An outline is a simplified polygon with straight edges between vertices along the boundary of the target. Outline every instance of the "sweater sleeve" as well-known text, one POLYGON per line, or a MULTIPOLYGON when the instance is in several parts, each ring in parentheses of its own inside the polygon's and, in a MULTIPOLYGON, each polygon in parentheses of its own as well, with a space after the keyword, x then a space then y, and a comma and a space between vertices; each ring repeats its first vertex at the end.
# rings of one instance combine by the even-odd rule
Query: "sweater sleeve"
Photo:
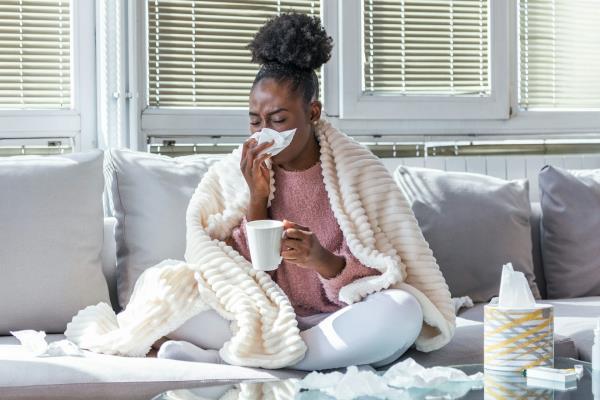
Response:
POLYGON ((336 304, 343 306, 347 305, 347 304, 339 300, 339 292, 342 287, 356 280, 367 276, 380 275, 380 272, 376 269, 367 267, 360 262, 350 251, 344 238, 342 246, 338 251, 334 251, 333 253, 344 258, 345 260, 345 265, 341 272, 333 278, 327 279, 319 275, 318 275, 327 297, 331 301, 336 304))
POLYGON ((246 217, 244 216, 241 222, 238 226, 234 228, 230 237, 226 241, 227 244, 231 246, 243 256, 246 260, 250 261, 251 259, 248 245, 247 240, 246 225, 247 221, 246 217))

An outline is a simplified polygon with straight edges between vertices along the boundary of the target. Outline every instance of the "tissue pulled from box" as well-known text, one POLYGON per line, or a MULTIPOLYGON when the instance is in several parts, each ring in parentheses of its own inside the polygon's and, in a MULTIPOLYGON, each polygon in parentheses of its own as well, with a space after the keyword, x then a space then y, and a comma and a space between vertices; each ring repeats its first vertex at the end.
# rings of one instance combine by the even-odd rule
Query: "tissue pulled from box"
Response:
POLYGON ((48 344, 45 339, 46 334, 44 331, 26 330, 22 330, 18 331, 10 331, 10 333, 18 339, 22 346, 37 357, 75 356, 83 356, 85 355, 81 349, 77 345, 70 341, 65 339, 48 344))
POLYGON ((503 308, 534 308, 536 303, 524 273, 519 271, 515 271, 511 263, 503 265, 498 300, 498 307, 503 308))
POLYGON ((275 130, 268 128, 263 128, 262 130, 251 135, 250 138, 253 138, 257 140, 257 145, 273 140, 273 144, 265 149, 258 154, 261 155, 265 153, 270 153, 273 157, 284 150, 292 142, 294 135, 296 131, 296 128, 289 130, 279 132, 275 130))

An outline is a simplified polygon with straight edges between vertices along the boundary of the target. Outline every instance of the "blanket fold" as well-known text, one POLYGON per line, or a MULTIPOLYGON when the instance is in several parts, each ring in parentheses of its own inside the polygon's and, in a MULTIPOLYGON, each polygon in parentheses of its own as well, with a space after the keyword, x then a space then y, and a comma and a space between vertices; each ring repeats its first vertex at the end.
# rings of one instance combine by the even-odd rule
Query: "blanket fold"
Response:
MULTIPOLYGON (((202 179, 190 201, 186 217, 186 243, 185 262, 169 260, 147 269, 137 281, 131 299, 125 310, 115 316, 108 305, 102 303, 82 309, 67 326, 66 336, 81 347, 102 353, 135 356, 144 356, 156 340, 176 329, 194 315, 210 307, 231 322, 233 337, 220 350, 221 358, 230 364, 270 368, 279 368, 293 365, 304 357, 306 347, 300 336, 292 306, 280 287, 265 272, 253 270, 249 261, 224 242, 246 214, 249 201, 249 190, 239 168, 242 146, 212 166, 202 179)), ((364 265, 378 270, 382 274, 361 278, 343 287, 338 295, 347 305, 359 301, 369 294, 387 288, 403 289, 414 295, 423 308, 424 326, 416 342, 417 350, 428 351, 438 349, 450 340, 454 332, 455 314, 448 287, 423 236, 408 202, 381 161, 367 149, 323 120, 316 124, 324 182, 333 212, 352 253, 364 265)), ((271 180, 270 204, 276 190, 272 167, 268 163, 271 180)))

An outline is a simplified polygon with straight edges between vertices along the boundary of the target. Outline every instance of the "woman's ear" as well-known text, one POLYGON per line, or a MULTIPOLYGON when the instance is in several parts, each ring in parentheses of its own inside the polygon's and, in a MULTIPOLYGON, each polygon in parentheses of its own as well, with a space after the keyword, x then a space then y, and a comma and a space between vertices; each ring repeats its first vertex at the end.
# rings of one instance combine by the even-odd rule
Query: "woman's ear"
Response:
POLYGON ((311 102, 309 110, 310 110, 310 119, 311 123, 317 122, 320 119, 321 115, 322 108, 322 104, 320 101, 316 100, 311 102))

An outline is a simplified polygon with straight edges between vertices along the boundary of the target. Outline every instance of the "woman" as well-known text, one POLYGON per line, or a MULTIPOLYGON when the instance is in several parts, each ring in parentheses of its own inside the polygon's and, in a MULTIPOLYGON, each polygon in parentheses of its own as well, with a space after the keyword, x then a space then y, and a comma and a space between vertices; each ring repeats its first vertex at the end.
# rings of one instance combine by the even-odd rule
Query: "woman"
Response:
MULTIPOLYGON (((337 298, 341 287, 360 278, 380 274, 377 270, 363 265, 350 251, 331 208, 323 180, 320 159, 320 147, 314 129, 321 116, 322 104, 318 101, 319 85, 315 71, 329 59, 333 43, 317 19, 291 12, 271 19, 259 31, 249 46, 254 62, 262 64, 251 89, 249 103, 250 131, 254 133, 268 127, 280 132, 295 128, 296 132, 290 145, 273 157, 268 152, 271 143, 257 144, 256 140, 248 139, 243 146, 240 167, 251 194, 247 215, 226 241, 249 261, 250 256, 246 239, 245 222, 261 219, 284 220, 285 233, 281 251, 283 260, 278 269, 268 273, 288 297, 296 313, 302 338, 308 349, 303 360, 291 367, 306 370, 327 369, 359 364, 384 365, 395 360, 413 344, 421 329, 423 320, 422 311, 418 301, 405 290, 389 289, 374 293, 357 303, 348 305, 337 298), (277 186, 269 207, 270 186, 268 160, 272 163, 277 186)), ((212 311, 206 311, 193 318, 169 336, 175 340, 164 342, 157 357, 220 363, 217 350, 231 337, 229 323, 212 311), (201 338, 194 332, 204 331, 201 338), (212 327, 208 335, 205 327, 212 327)))

